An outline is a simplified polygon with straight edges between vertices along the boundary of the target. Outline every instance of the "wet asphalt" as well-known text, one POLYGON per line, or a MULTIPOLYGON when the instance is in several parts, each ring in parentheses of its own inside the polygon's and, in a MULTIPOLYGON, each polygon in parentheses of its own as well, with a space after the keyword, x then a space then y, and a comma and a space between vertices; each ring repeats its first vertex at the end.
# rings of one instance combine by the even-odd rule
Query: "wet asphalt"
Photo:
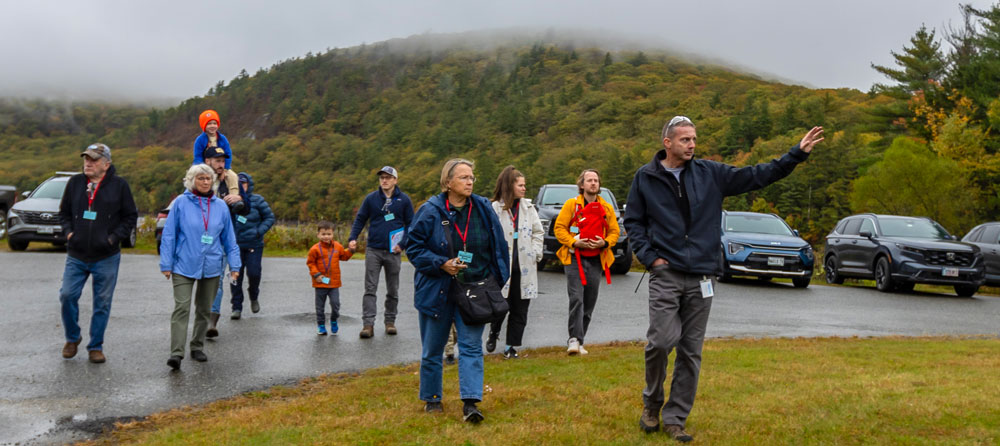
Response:
MULTIPOLYGON (((341 263, 344 280, 341 296, 340 334, 333 336, 317 336, 312 291, 304 258, 265 258, 260 313, 251 315, 247 302, 243 320, 230 321, 227 289, 219 338, 205 345, 209 361, 201 364, 185 358, 180 372, 171 372, 166 363, 169 351, 169 321, 173 306, 171 284, 158 272, 158 256, 124 254, 104 345, 107 364, 89 364, 85 350, 91 310, 90 282, 79 303, 84 340, 77 358, 66 360, 60 356, 64 341, 58 296, 66 253, 0 253, 0 400, 0 444, 57 444, 91 438, 116 420, 142 417, 161 410, 203 403, 326 373, 356 371, 384 365, 419 361, 420 349, 416 312, 412 304, 412 267, 404 262, 400 283, 400 312, 396 322, 400 335, 386 336, 382 322, 382 295, 374 339, 360 339, 363 259, 341 263)), ((867 288, 816 286, 798 290, 787 284, 747 281, 718 285, 707 334, 711 337, 776 337, 1000 334, 1000 298, 983 296, 962 299, 952 294, 886 294, 867 288)), ((603 284, 586 343, 644 339, 648 319, 645 284, 634 294, 641 273, 613 277, 613 285, 603 284)), ((566 342, 566 279, 559 270, 539 273, 541 296, 531 303, 524 341, 526 347, 562 345, 566 342)))

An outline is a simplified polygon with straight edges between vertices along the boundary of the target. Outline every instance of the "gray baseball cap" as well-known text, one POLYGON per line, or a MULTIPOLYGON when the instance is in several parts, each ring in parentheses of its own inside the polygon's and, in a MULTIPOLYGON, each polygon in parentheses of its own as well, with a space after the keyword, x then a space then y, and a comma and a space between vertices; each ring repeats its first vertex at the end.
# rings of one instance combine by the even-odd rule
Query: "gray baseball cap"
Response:
POLYGON ((111 155, 111 149, 107 145, 100 143, 94 143, 89 146, 82 152, 80 156, 87 156, 94 160, 98 159, 102 157, 107 159, 110 162, 112 158, 111 155))
POLYGON ((390 166, 383 166, 378 172, 378 174, 385 173, 389 174, 398 179, 398 175, 396 169, 390 166))

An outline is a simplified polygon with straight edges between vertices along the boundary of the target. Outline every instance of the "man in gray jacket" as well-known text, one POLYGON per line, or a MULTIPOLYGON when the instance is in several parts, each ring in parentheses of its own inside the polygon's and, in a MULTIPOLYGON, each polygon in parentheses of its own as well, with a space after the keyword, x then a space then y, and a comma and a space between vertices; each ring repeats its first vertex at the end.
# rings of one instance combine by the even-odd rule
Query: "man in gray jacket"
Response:
POLYGON ((665 431, 674 439, 684 443, 693 438, 683 429, 694 402, 700 369, 702 347, 714 291, 714 277, 718 272, 722 198, 762 188, 790 174, 797 164, 805 161, 815 144, 823 140, 821 127, 814 127, 785 155, 768 163, 740 168, 712 161, 693 159, 697 139, 694 123, 686 117, 676 116, 664 126, 661 136, 664 148, 658 151, 651 162, 637 170, 628 197, 624 223, 636 256, 650 271, 649 290, 649 323, 645 353, 646 384, 643 394, 644 408, 638 424, 647 433, 659 430, 661 415, 665 431), (664 384, 669 353, 677 348, 669 400, 664 401, 664 384))

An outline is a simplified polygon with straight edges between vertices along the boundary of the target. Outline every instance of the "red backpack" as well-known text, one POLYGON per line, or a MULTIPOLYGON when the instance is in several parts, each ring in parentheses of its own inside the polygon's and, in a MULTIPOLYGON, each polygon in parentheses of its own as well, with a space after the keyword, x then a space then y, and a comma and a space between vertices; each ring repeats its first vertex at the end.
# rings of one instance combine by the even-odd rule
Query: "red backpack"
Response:
MULTIPOLYGON (((606 234, 606 230, 608 226, 606 218, 607 214, 603 205, 598 201, 594 201, 581 208, 579 204, 576 204, 576 211, 573 218, 579 230, 579 235, 580 239, 593 239, 597 237, 605 238, 606 234)), ((582 285, 587 284, 580 257, 592 257, 600 255, 602 249, 575 249, 575 253, 580 275, 582 285)), ((605 268, 605 274, 608 285, 611 283, 609 268, 605 268)))

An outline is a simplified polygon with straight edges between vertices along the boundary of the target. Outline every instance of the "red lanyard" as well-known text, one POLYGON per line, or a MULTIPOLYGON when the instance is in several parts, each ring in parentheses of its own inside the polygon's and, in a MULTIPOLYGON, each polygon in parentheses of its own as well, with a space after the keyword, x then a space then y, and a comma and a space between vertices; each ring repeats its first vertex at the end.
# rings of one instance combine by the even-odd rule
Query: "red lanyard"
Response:
MULTIPOLYGON (((464 233, 456 227, 455 229, 463 243, 463 251, 466 245, 466 242, 469 229, 469 225, 471 221, 471 216, 472 204, 471 199, 467 202, 469 207, 466 225, 464 233)), ((446 199, 446 208, 450 213, 450 201, 446 199)))
MULTIPOLYGON (((330 269, 332 265, 332 259, 333 255, 336 251, 333 248, 331 243, 331 251, 329 257, 324 262, 325 270, 322 272, 326 273, 330 273, 330 269)), ((319 245, 320 258, 323 259, 323 252, 322 241, 319 245)))
POLYGON ((516 232, 517 228, 517 221, 519 209, 519 203, 516 199, 513 207, 512 205, 513 213, 509 208, 508 211, 512 216, 512 224, 516 232))
POLYGON ((88 210, 92 210, 92 204, 94 200, 95 199, 100 186, 102 184, 103 180, 96 182, 98 183, 92 183, 88 178, 88 186, 91 184, 95 184, 94 188, 93 193, 88 196, 88 210))
POLYGON ((210 214, 210 210, 211 198, 206 200, 207 204, 207 212, 204 205, 203 207, 201 199, 203 198, 199 197, 199 205, 202 212, 202 216, 206 233, 207 233, 208 229, 209 220, 210 214))

